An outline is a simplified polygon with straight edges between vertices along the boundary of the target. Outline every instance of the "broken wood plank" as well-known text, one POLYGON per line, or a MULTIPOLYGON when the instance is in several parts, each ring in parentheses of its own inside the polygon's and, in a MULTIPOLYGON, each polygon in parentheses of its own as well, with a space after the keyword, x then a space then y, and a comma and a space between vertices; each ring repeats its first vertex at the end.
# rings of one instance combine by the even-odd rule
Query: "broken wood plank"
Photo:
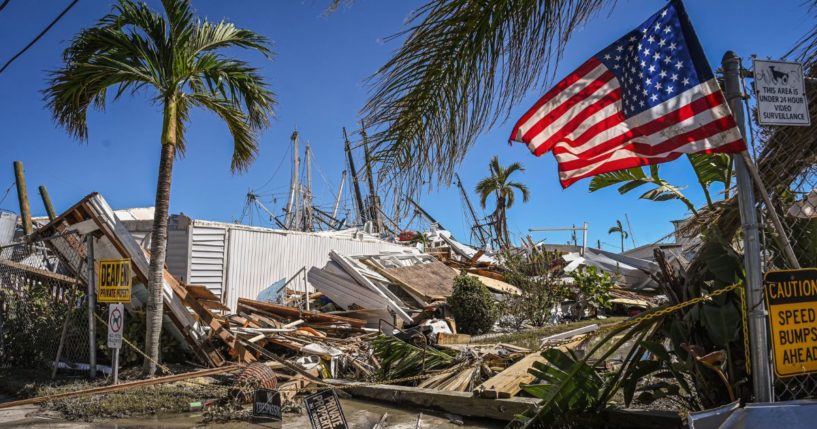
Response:
POLYGON ((355 327, 361 327, 366 325, 366 321, 364 320, 345 317, 316 312, 301 311, 300 309, 296 308, 279 305, 266 302, 257 301, 245 298, 238 298, 238 304, 247 307, 255 308, 294 319, 303 319, 309 322, 319 322, 343 324, 348 324, 355 327))
POLYGON ((498 374, 485 381, 474 389, 475 394, 479 394, 482 398, 509 398, 514 396, 521 391, 521 384, 527 384, 533 381, 535 377, 528 372, 535 362, 540 362, 545 363, 546 359, 542 357, 540 352, 535 352, 529 354, 498 374))
MULTIPOLYGON (((486 398, 506 398, 513 397, 521 391, 521 384, 529 384, 536 378, 528 372, 535 362, 540 362, 545 363, 546 359, 541 356, 541 351, 536 351, 527 355, 503 371, 485 381, 474 389, 474 393, 486 398)), ((560 350, 564 351, 577 346, 583 342, 583 337, 576 340, 558 347, 560 350)))

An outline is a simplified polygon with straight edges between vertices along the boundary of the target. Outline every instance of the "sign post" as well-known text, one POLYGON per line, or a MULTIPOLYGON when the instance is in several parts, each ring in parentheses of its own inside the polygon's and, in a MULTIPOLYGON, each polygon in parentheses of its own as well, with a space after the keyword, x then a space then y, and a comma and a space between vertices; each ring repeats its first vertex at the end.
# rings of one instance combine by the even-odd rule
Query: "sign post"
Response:
POLYGON ((125 313, 123 304, 118 303, 116 304, 110 304, 107 324, 108 324, 107 346, 113 350, 113 360, 112 364, 113 378, 113 384, 118 384, 119 353, 122 343, 125 313))
POLYGON ((753 65, 755 86, 757 97, 758 122, 763 125, 810 126, 810 116, 808 112, 808 100, 806 96, 802 67, 800 63, 755 59, 753 65))
POLYGON ((109 303, 108 328, 107 346, 113 351, 113 384, 118 384, 119 353, 122 343, 124 324, 124 303, 131 303, 131 286, 132 272, 130 259, 106 259, 99 262, 97 285, 97 301, 103 303, 109 303))
POLYGON ((768 272, 764 278, 765 297, 769 313, 769 321, 775 374, 779 377, 787 377, 817 372, 817 268, 768 272))

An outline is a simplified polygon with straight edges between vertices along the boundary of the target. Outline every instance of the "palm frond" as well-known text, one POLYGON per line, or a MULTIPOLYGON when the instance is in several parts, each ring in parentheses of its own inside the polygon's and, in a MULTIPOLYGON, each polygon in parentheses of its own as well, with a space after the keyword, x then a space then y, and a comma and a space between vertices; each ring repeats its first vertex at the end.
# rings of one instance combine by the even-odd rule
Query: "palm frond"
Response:
POLYGON ((380 162, 385 173, 392 177, 391 184, 416 194, 427 184, 429 188, 440 183, 449 183, 455 169, 480 133, 508 114, 530 89, 547 81, 573 31, 604 4, 605 0, 571 0, 567 1, 515 0, 478 2, 469 0, 431 0, 412 14, 410 28, 391 39, 406 39, 401 48, 369 81, 372 93, 363 111, 366 122, 378 131, 369 135, 375 150, 375 160, 380 162))
POLYGON ((229 100, 216 96, 212 96, 204 94, 191 94, 189 97, 193 104, 211 111, 220 117, 226 124, 233 138, 234 145, 231 166, 231 171, 242 171, 249 167, 256 157, 258 153, 258 147, 254 130, 251 125, 245 113, 229 100))

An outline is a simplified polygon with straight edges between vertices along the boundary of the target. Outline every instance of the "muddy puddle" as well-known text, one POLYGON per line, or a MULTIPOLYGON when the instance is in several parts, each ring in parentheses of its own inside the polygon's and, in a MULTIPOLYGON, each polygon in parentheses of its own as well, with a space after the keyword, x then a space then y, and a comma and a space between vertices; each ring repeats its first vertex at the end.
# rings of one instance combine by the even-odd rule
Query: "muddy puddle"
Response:
MULTIPOLYGON (((4 422, 0 415, 0 425, 2 429, 16 427, 35 429, 167 429, 208 428, 230 429, 237 428, 311 428, 307 415, 285 414, 283 422, 236 422, 220 424, 202 424, 202 414, 196 413, 180 415, 150 416, 145 417, 120 419, 108 421, 82 422, 68 422, 32 412, 18 420, 4 422)), ((461 428, 501 428, 505 425, 501 422, 486 420, 464 419, 463 425, 452 423, 444 413, 408 408, 397 408, 372 402, 348 399, 350 400, 340 400, 350 428, 368 429, 378 422, 384 413, 389 413, 385 427, 392 429, 414 429, 417 425, 418 415, 422 412, 419 427, 448 429, 461 428)))

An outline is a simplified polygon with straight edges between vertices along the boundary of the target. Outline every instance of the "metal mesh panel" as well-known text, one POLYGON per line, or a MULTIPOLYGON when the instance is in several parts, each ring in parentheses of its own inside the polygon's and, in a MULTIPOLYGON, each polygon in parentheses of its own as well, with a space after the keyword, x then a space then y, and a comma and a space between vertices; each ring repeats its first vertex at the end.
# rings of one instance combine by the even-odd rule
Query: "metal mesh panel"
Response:
POLYGON ((59 352, 60 367, 86 369, 90 352, 85 284, 51 252, 48 241, 37 241, 30 243, 18 243, 0 248, 0 361, 4 367, 29 367, 52 368, 59 352))
MULTIPOLYGON (((758 170, 770 196, 773 208, 762 206, 759 211, 763 265, 763 271, 798 268, 787 254, 791 252, 801 268, 817 268, 817 140, 810 131, 811 127, 767 127, 753 130, 754 140, 764 142, 755 147, 758 170), (772 223, 769 209, 774 209, 783 225, 785 240, 778 236, 772 223), (784 249, 789 244, 792 252, 784 249)), ((776 400, 817 398, 817 376, 806 375, 776 379, 774 385, 776 400)), ((813 81, 806 81, 812 120, 816 121, 817 84, 813 81)), ((762 203, 762 199, 758 194, 757 202, 762 203)))

